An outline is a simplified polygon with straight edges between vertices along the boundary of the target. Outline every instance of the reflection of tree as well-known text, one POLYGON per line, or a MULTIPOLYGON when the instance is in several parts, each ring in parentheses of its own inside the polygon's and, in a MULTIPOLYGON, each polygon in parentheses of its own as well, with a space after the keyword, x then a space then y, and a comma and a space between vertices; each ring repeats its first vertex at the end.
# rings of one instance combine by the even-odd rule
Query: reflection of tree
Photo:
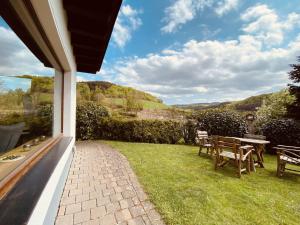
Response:
POLYGON ((23 97, 25 93, 22 89, 17 89, 15 90, 8 90, 10 91, 0 93, 0 98, 1 106, 5 108, 6 109, 17 109, 21 107, 22 107, 23 99, 23 97))

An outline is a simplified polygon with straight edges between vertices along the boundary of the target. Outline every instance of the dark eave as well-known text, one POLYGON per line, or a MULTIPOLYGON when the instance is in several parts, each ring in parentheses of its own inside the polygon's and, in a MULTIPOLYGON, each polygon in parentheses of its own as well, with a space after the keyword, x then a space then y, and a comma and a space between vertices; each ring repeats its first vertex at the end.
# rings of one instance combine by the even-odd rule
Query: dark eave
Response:
POLYGON ((68 20, 68 29, 70 33, 73 50, 77 66, 77 71, 82 72, 95 73, 100 70, 103 60, 111 35, 115 23, 122 1, 123 0, 92 0, 88 1, 80 0, 63 0, 64 8, 65 8, 68 20))

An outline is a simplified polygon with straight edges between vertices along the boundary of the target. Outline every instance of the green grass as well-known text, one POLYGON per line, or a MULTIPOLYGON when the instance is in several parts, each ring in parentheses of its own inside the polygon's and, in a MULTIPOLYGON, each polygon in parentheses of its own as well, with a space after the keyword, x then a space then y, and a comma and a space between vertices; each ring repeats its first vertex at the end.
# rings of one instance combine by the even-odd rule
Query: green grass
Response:
POLYGON ((143 109, 165 109, 169 108, 168 106, 162 103, 150 101, 142 100, 143 109))
POLYGON ((256 173, 249 175, 243 175, 241 179, 236 178, 233 168, 229 165, 224 168, 217 171, 213 170, 213 162, 211 158, 204 156, 199 157, 197 154, 198 148, 189 146, 177 145, 167 145, 132 143, 105 141, 105 143, 110 145, 118 150, 127 157, 145 190, 165 220, 170 225, 198 225, 202 224, 207 225, 211 224, 218 225, 231 225, 235 224, 242 225, 246 224, 253 225, 257 224, 266 225, 292 225, 300 224, 300 176, 288 173, 282 178, 276 178, 276 157, 268 155, 265 156, 265 169, 258 168, 256 173))

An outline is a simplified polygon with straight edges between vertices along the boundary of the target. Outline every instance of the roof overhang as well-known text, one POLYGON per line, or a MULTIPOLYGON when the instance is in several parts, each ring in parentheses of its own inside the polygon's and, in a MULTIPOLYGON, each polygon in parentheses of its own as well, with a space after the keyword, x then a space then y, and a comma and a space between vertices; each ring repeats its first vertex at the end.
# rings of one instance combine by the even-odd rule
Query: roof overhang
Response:
POLYGON ((86 1, 80 0, 1 0, 0 14, 12 29, 37 58, 47 67, 56 68, 64 71, 75 70, 82 72, 95 73, 100 70, 103 60, 120 7, 123 0, 111 0, 107 1, 93 0, 86 1))
POLYGON ((95 73, 100 70, 101 66, 111 35, 122 1, 123 0, 117 0, 101 1, 97 0, 93 1, 73 0, 63 0, 63 4, 66 11, 68 23, 68 29, 70 33, 72 45, 77 67, 77 71, 84 72, 95 73))

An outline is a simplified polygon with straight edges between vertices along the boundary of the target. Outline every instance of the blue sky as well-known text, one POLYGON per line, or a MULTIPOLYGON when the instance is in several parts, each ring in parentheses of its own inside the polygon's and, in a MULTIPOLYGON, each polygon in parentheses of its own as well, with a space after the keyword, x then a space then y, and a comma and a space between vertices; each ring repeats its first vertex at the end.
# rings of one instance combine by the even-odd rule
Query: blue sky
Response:
MULTIPOLYGON (((104 80, 132 87, 149 92, 159 97, 169 104, 176 104, 236 100, 262 93, 272 92, 284 88, 289 81, 287 74, 290 64, 296 62, 296 56, 300 54, 300 5, 298 0, 291 0, 287 1, 277 0, 269 1, 238 0, 124 0, 105 58, 101 71, 97 75, 78 73, 78 80, 104 80)), ((51 70, 43 68, 37 60, 24 57, 28 54, 24 49, 22 60, 26 59, 19 68, 24 68, 24 73, 45 74, 52 74, 51 70)), ((0 60, 0 72, 14 74, 22 71, 2 68, 2 63, 6 60, 0 60)), ((8 32, 4 23, 0 21, 0 37, 2 33, 8 32)), ((0 38, 0 44, 14 38, 12 33, 5 38, 0 38)), ((21 45, 11 47, 18 57, 22 57, 16 49, 22 49, 21 45)), ((12 50, 8 48, 7 55, 12 50)))
POLYGON ((27 91, 31 88, 31 79, 21 78, 5 76, 0 76, 0 84, 1 84, 0 88, 0 92, 5 91, 19 89, 21 89, 26 92, 27 91))

